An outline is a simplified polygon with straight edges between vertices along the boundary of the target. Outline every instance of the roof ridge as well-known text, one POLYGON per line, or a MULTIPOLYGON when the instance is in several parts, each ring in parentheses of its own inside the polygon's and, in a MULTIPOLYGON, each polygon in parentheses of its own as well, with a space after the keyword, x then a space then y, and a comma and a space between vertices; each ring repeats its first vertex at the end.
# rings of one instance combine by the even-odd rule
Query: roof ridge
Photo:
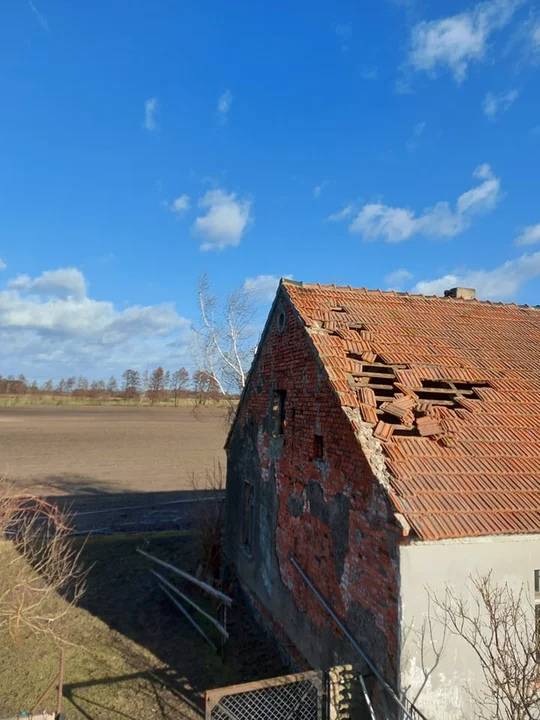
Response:
POLYGON ((393 290, 371 289, 364 287, 353 287, 349 285, 344 285, 313 283, 308 283, 287 278, 281 278, 280 284, 286 286, 293 286, 305 290, 330 290, 348 293, 353 293, 372 294, 401 297, 421 298, 430 302, 439 301, 458 303, 476 303, 484 305, 511 307, 534 310, 540 310, 540 305, 518 304, 514 302, 507 303, 502 301, 480 300, 476 298, 469 299, 459 298, 444 297, 437 295, 427 295, 420 293, 413 293, 393 290))

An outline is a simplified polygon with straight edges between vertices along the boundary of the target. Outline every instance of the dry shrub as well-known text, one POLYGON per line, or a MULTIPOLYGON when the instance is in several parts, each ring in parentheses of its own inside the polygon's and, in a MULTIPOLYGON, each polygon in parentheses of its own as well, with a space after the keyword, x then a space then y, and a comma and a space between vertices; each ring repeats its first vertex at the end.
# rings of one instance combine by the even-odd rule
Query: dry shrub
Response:
POLYGON ((8 482, 0 480, 0 533, 1 543, 0 574, 0 628, 6 627, 15 643, 23 631, 50 638, 59 643, 67 643, 68 639, 63 637, 60 621, 83 594, 86 575, 80 561, 81 547, 75 548, 70 538, 72 530, 69 514, 43 499, 14 489, 8 482), (58 594, 67 601, 62 603, 57 602, 58 594))
POLYGON ((540 713, 539 659, 540 655, 540 624, 530 597, 530 590, 525 585, 515 588, 506 583, 498 584, 493 580, 491 571, 484 575, 471 575, 466 593, 460 595, 451 585, 447 585, 444 598, 430 597, 434 601, 442 622, 446 624, 451 633, 463 639, 476 654, 484 677, 484 683, 477 692, 470 692, 476 718, 487 720, 538 720, 540 713))
POLYGON ((192 488, 197 491, 206 490, 210 497, 197 503, 194 515, 193 533, 197 541, 203 577, 218 578, 220 567, 221 546, 225 516, 225 502, 224 493, 226 481, 222 466, 219 461, 215 461, 212 470, 206 470, 203 480, 194 472, 190 474, 192 488), (217 499, 212 499, 215 495, 217 499))

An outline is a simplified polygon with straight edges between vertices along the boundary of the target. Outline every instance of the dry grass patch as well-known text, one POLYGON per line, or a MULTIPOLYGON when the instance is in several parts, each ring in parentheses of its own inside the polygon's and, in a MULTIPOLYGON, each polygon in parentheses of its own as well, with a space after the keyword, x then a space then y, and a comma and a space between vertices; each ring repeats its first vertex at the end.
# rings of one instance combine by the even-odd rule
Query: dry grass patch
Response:
MULTIPOLYGON (((281 674, 284 669, 274 649, 244 610, 236 602, 231 615, 231 637, 226 664, 177 612, 150 573, 150 564, 135 551, 142 544, 150 552, 193 573, 199 564, 198 543, 191 536, 181 533, 164 533, 146 536, 125 535, 90 539, 83 549, 82 555, 85 565, 90 568, 86 591, 78 606, 61 618, 62 631, 72 644, 66 648, 64 711, 69 720, 124 718, 147 720, 154 718, 177 720, 202 716, 204 689, 281 674)), ((0 717, 30 709, 58 670, 58 651, 54 643, 36 642, 28 632, 22 632, 19 645, 7 645, 7 630, 0 630, 0 646, 8 649, 0 656, 0 717)), ((208 609, 212 609, 211 601, 193 592, 192 588, 179 584, 180 588, 208 609)), ((215 630, 210 623, 202 625, 211 638, 215 630)), ((58 609, 64 607, 65 601, 57 596, 58 609)), ((47 706, 54 707, 54 699, 47 706)))

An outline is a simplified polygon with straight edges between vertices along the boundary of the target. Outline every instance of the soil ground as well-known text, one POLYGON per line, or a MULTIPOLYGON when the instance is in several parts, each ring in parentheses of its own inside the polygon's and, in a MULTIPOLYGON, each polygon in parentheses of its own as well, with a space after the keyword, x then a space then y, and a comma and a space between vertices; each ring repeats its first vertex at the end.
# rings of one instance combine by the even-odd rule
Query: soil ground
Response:
MULTIPOLYGON (((184 533, 166 533, 143 536, 129 535, 90 538, 83 550, 84 561, 90 567, 86 595, 64 620, 63 630, 74 644, 66 648, 63 710, 69 720, 109 720, 115 718, 137 720, 178 720, 204 717, 204 689, 281 675, 286 672, 276 651, 240 603, 235 602, 229 616, 230 639, 225 663, 178 612, 158 586, 156 579, 149 571, 154 565, 135 551, 142 545, 149 552, 190 572, 194 572, 197 564, 197 549, 192 537, 184 533)), ((5 628, 0 628, 0 718, 30 709, 58 671, 58 649, 50 642, 27 636, 17 646, 10 642, 5 628)), ((210 599, 161 567, 160 572, 209 612, 215 612, 210 599)), ((203 629, 217 645, 220 636, 210 623, 197 615, 203 629)), ((40 709, 55 709, 55 693, 40 709)), ((5 561, 4 553, 12 551, 5 542, 1 548, 0 560, 5 561)))
POLYGON ((40 406, 0 407, 0 473, 22 486, 31 486, 46 494, 140 493, 175 491, 192 489, 191 473, 196 473, 202 489, 206 473, 218 461, 224 465, 223 447, 227 433, 224 410, 219 408, 193 410, 190 406, 176 407, 40 406))

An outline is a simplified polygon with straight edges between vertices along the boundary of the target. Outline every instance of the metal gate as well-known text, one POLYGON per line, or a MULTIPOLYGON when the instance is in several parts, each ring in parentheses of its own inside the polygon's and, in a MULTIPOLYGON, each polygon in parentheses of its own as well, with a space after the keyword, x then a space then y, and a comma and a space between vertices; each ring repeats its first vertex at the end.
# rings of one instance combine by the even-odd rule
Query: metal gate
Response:
POLYGON ((298 674, 290 675, 211 690, 206 692, 206 720, 323 720, 324 677, 322 671, 312 671, 298 674))

